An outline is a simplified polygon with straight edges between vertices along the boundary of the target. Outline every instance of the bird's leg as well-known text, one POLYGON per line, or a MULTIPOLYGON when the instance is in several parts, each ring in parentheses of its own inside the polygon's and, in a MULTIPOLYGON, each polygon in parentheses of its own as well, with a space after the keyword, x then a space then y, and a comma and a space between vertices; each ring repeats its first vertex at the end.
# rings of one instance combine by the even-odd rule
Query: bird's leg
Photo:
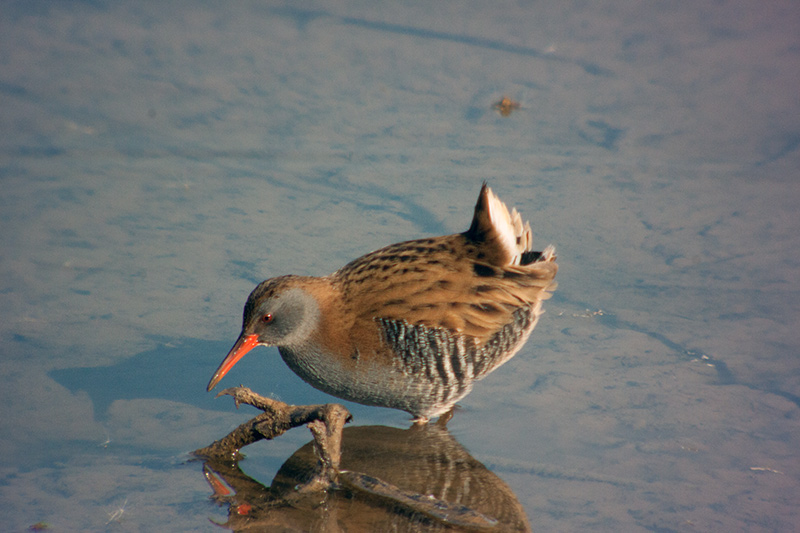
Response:
POLYGON ((428 417, 424 417, 420 416, 421 417, 416 417, 412 419, 412 423, 414 427, 423 427, 427 425, 430 420, 428 417))

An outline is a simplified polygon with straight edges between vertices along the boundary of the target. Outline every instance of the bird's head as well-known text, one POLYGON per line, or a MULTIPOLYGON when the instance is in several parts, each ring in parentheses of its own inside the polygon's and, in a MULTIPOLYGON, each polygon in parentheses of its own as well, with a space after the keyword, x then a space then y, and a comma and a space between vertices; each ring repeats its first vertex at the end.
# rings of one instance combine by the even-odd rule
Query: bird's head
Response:
POLYGON ((304 278, 297 276, 282 276, 267 280, 258 285, 250 294, 244 308, 242 330, 237 340, 218 368, 208 385, 207 390, 211 391, 225 375, 242 357, 256 346, 294 346, 302 344, 312 333, 317 326, 319 315, 319 306, 315 298, 303 286, 304 278))

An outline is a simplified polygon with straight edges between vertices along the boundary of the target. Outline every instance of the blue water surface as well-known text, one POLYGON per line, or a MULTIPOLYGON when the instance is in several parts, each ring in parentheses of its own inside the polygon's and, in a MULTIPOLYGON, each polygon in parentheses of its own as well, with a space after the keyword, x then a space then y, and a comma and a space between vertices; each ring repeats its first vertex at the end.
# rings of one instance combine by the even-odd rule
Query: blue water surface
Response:
MULTIPOLYGON (((256 412, 204 391, 211 375, 238 334, 245 297, 258 281, 279 274, 325 275, 361 254, 396 241, 466 230, 482 181, 531 222, 538 249, 553 242, 559 253, 559 287, 524 350, 475 388, 447 427, 458 442, 511 488, 535 531, 794 531, 800 521, 800 215, 800 7, 794 2, 729 1, 709 3, 569 2, 335 2, 5 2, 0 8, 0 376, 0 513, 4 530, 20 531, 41 522, 58 531, 214 531, 227 514, 188 453, 221 437, 256 412), (506 117, 491 107, 505 95, 521 105, 506 117)), ((294 404, 332 401, 291 374, 274 349, 260 348, 237 364, 222 386, 244 385, 294 404)), ((265 484, 310 435, 301 429, 248 448, 244 469, 265 484)), ((409 426, 405 413, 348 404, 358 425, 409 426)))

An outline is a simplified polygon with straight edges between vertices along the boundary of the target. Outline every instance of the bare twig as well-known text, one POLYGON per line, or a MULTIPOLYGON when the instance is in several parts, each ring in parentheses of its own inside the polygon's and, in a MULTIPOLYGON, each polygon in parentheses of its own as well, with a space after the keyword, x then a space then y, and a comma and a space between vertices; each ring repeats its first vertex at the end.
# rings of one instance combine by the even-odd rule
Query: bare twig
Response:
POLYGON ((339 464, 341 443, 341 434, 344 424, 351 419, 350 413, 341 405, 331 404, 304 406, 294 406, 259 395, 245 387, 235 387, 223 390, 217 396, 228 395, 233 397, 237 407, 241 404, 247 404, 265 412, 242 424, 226 436, 208 446, 194 451, 194 455, 207 458, 237 460, 241 448, 263 439, 273 439, 292 428, 308 424, 315 439, 315 445, 319 451, 323 478, 331 481, 339 464))

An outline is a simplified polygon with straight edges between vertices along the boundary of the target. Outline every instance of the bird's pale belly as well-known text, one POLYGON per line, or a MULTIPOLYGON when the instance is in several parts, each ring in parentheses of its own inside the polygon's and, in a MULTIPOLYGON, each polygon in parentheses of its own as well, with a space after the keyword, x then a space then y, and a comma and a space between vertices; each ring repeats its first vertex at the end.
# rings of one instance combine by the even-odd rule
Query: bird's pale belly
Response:
POLYGON ((339 398, 363 404, 398 409, 411 413, 414 417, 429 418, 438 416, 446 412, 458 401, 468 394, 472 388, 472 383, 467 383, 455 390, 429 378, 424 372, 411 372, 404 368, 360 361, 355 370, 352 366, 345 366, 336 359, 327 355, 304 351, 297 351, 284 347, 279 347, 281 356, 292 371, 315 388, 339 398))

